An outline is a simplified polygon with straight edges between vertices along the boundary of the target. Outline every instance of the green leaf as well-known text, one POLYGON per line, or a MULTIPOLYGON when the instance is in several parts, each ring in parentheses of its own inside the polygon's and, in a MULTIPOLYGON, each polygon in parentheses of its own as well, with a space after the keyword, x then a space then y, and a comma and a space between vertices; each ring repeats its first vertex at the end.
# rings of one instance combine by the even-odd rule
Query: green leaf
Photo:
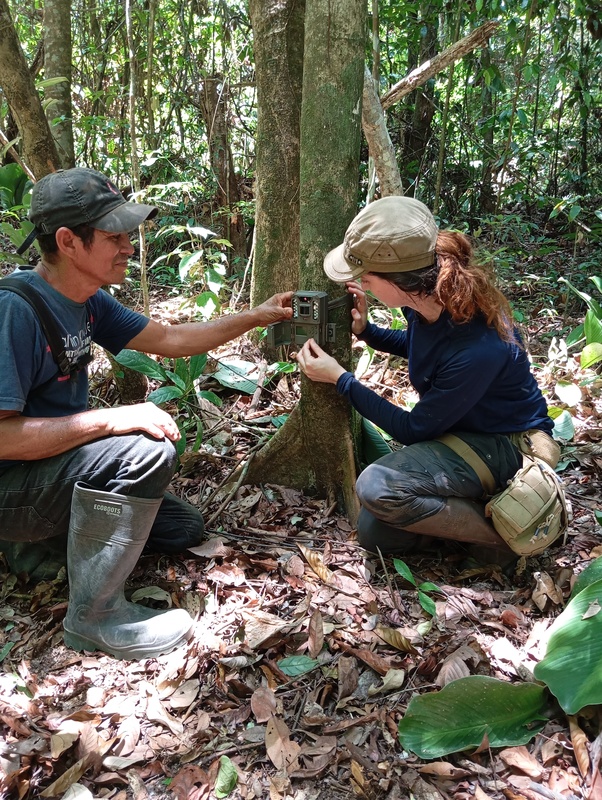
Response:
POLYGON ((575 436, 575 430, 573 420, 571 415, 567 410, 563 410, 562 412, 554 421, 553 435, 555 439, 561 439, 565 441, 569 441, 575 436))
POLYGON ((192 253, 186 253, 180 260, 178 269, 180 280, 184 282, 187 278, 193 266, 197 264, 203 258, 203 251, 200 250, 192 253))
POLYGON ((222 798, 226 797, 233 791, 237 784, 238 780, 238 772, 233 762, 225 755, 220 757, 220 764, 214 788, 214 793, 217 798, 222 798))
POLYGON ((582 207, 576 204, 572 205, 570 209, 568 214, 568 218, 570 222, 574 221, 579 214, 581 213, 582 209, 582 207))
POLYGON ((415 753, 421 758, 430 759, 480 746, 486 736, 491 747, 514 746, 525 744, 543 728, 546 722, 547 693, 544 687, 532 683, 515 685, 484 676, 469 676, 451 682, 439 692, 415 697, 411 700, 404 718, 400 721, 398 731, 400 742, 404 748, 415 753))
POLYGON ((220 360, 218 370, 212 375, 221 385, 249 394, 253 394, 257 387, 257 382, 247 376, 256 370, 255 365, 240 359, 229 359, 227 360, 220 360))
POLYGON ((302 675, 311 671, 319 665, 318 659, 313 659, 308 656, 301 655, 282 658, 277 664, 280 670, 290 677, 295 677, 302 675))
POLYGON ((602 602, 602 580, 598 580, 585 588, 573 597, 565 609, 552 624, 545 658, 535 667, 534 674, 537 680, 544 681, 555 696, 566 714, 575 714, 587 705, 597 705, 602 703, 602 683, 600 676, 602 669, 602 615, 598 614, 584 619, 583 616, 594 601, 602 602))
POLYGON ((206 320, 211 318, 220 308, 220 300, 214 292, 207 291, 202 293, 195 298, 195 303, 199 309, 202 317, 206 320))
POLYGON ((370 464, 382 457, 391 453, 391 449, 385 440, 382 434, 371 421, 361 417, 361 439, 364 463, 370 464))
POLYGON ((596 314, 594 310, 590 308, 586 314, 584 322, 584 330, 587 344, 602 343, 602 319, 598 316, 596 314))
POLYGON ((555 386, 555 392, 558 398, 566 405, 572 407, 578 405, 582 399, 582 394, 579 385, 575 383, 566 381, 558 381, 555 386))
POLYGON ((167 380, 167 374, 165 369, 158 363, 145 354, 136 351, 124 349, 114 358, 118 363, 125 367, 144 374, 151 378, 163 381, 167 380))
POLYGON ((440 592, 441 590, 437 585, 429 581, 427 581, 420 584, 417 588, 422 591, 426 592, 431 591, 440 592))
POLYGON ((224 278, 213 268, 210 267, 205 269, 204 276, 207 285, 211 291, 217 294, 223 288, 224 282, 224 278))
POLYGON ((591 367, 602 360, 602 343, 598 342, 593 342, 595 343, 587 344, 582 350, 580 358, 580 364, 583 369, 586 369, 591 367))
POLYGON ((419 589, 418 592, 418 600, 421 606, 426 612, 432 616, 436 616, 436 605, 434 600, 428 595, 419 589))
POLYGON ((212 403, 218 407, 222 407, 223 403, 220 397, 213 392, 206 390, 202 390, 197 393, 197 397, 207 400, 212 403))
MULTIPOLYGON (((592 561, 579 575, 576 580, 571 592, 571 599, 573 598, 588 586, 602 579, 602 556, 592 561)), ((602 524, 602 512, 596 510, 595 514, 598 524, 602 524)))
POLYGON ((160 387, 149 394, 147 400, 156 404, 157 405, 182 397, 182 390, 176 386, 163 386, 165 387, 160 387))
POLYGON ((416 586, 416 581, 409 567, 404 561, 400 559, 394 558, 393 563, 396 570, 403 578, 414 586, 416 586))
POLYGON ((197 380, 203 372, 206 366, 207 360, 207 354, 203 353, 201 354, 195 355, 190 358, 189 373, 191 381, 197 380))
POLYGON ((271 418, 272 423, 277 429, 283 426, 288 418, 289 414, 280 414, 282 415, 275 416, 271 418))
POLYGON ((187 381, 175 373, 170 371, 166 371, 167 376, 180 390, 181 395, 185 394, 188 388, 187 381))

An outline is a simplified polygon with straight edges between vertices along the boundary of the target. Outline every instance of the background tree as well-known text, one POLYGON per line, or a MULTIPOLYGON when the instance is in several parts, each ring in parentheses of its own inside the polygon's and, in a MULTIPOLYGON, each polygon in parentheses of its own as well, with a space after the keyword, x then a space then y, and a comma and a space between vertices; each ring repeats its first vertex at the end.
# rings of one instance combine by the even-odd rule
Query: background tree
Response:
POLYGON ((66 169, 75 166, 72 120, 71 89, 72 58, 71 35, 71 0, 45 0, 43 19, 44 71, 46 82, 46 113, 62 167, 66 169))

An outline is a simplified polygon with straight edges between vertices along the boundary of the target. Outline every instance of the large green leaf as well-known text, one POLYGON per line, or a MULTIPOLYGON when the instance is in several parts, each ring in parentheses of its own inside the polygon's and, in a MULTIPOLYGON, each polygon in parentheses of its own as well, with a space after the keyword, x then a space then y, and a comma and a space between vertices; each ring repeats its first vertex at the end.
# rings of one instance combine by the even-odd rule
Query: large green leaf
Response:
POLYGON ((167 380, 167 374, 165 369, 158 363, 145 354, 130 350, 124 349, 114 359, 123 366, 144 374, 149 377, 163 381, 167 380))
POLYGON ((561 439, 565 441, 569 441, 574 437, 575 431, 573 420, 571 414, 566 409, 561 411, 558 415, 554 417, 554 424, 553 435, 555 439, 561 439))
POLYGON ((586 587, 575 596, 552 625, 545 658, 535 667, 534 676, 547 685, 567 714, 575 714, 586 705, 602 704, 602 580, 598 580, 586 587))
POLYGON ((225 798, 233 791, 237 784, 238 780, 238 772, 235 765, 227 756, 223 755, 220 759, 220 764, 214 790, 215 798, 225 798))
POLYGON ((571 591, 571 599, 573 598, 588 586, 602 579, 602 556, 592 561, 579 575, 571 591))
POLYGON ((191 381, 197 380, 203 372, 205 368, 207 361, 207 355, 204 353, 195 355, 190 358, 190 362, 189 371, 191 381))
POLYGON ((545 712, 548 704, 546 688, 533 683, 515 685, 485 676, 469 676, 451 682, 439 692, 413 697, 398 729, 399 738, 403 747, 415 753, 421 758, 429 759, 479 746, 485 738, 491 747, 514 746, 524 744, 543 728, 547 719, 545 712))
POLYGON ((587 369, 602 360, 602 343, 598 342, 593 342, 586 345, 581 352, 580 361, 580 365, 583 369, 587 369))
POLYGON ((598 343, 602 343, 602 321, 599 315, 592 309, 589 309, 586 314, 584 324, 584 328, 587 344, 598 343))
POLYGON ((157 405, 182 397, 182 390, 176 386, 163 386, 155 390, 149 394, 147 400, 156 404, 157 405))
POLYGON ((257 382, 247 376, 256 370, 256 366, 249 362, 244 361, 240 359, 230 359, 226 360, 222 359, 219 363, 219 367, 213 376, 221 385, 242 392, 249 394, 253 394, 257 387, 257 382))

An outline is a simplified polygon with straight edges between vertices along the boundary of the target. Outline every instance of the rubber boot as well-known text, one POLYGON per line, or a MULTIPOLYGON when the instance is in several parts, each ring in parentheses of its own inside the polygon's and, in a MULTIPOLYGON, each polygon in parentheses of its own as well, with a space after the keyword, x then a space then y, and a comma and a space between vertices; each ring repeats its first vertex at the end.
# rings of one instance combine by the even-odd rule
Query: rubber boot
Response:
POLYGON ((162 498, 144 499, 96 490, 76 482, 72 501, 67 553, 70 600, 64 623, 64 643, 76 650, 100 650, 122 659, 140 659, 161 655, 184 643, 191 634, 193 622, 187 612, 181 609, 158 611, 125 600, 124 593, 125 582, 137 561, 146 541, 162 498))
POLYGON ((404 530, 412 533, 432 536, 480 545, 484 548, 496 550, 509 554, 513 552, 495 530, 490 520, 485 516, 483 506, 473 501, 461 498, 452 497, 447 499, 444 507, 438 512, 416 523, 404 526, 404 530))

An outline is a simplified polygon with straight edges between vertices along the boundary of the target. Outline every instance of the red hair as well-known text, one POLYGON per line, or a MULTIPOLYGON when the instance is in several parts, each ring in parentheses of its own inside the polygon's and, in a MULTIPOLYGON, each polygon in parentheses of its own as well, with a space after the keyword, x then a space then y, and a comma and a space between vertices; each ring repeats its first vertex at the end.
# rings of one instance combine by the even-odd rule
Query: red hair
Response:
POLYGON ((512 311, 507 299, 497 286, 493 272, 488 266, 479 264, 474 261, 473 249, 469 238, 462 233, 450 231, 440 231, 436 243, 436 251, 439 270, 433 294, 448 312, 455 323, 461 324, 469 321, 479 314, 484 316, 489 326, 494 327, 501 339, 508 342, 516 342, 512 318, 512 311))

